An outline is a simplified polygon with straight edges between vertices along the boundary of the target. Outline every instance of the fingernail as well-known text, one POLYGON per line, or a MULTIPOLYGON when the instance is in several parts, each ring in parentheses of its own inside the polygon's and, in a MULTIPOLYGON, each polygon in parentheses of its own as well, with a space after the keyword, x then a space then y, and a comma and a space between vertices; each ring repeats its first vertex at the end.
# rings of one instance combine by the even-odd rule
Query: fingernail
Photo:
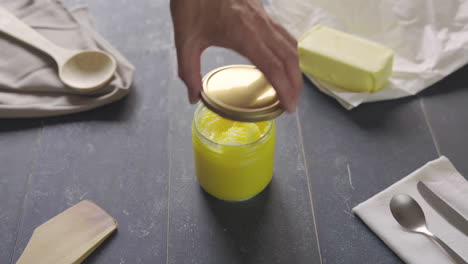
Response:
POLYGON ((296 110, 299 106, 300 102, 300 98, 298 97, 294 102, 294 103, 296 110))
POLYGON ((296 111, 296 107, 297 106, 293 105, 289 107, 288 112, 290 113, 294 113, 296 111))
POLYGON ((190 96, 189 94, 188 100, 190 104, 195 104, 199 102, 200 98, 195 96, 190 96))
POLYGON ((298 98, 291 98, 291 100, 289 104, 289 111, 290 113, 294 113, 296 110, 297 105, 298 101, 298 98))
POLYGON ((285 110, 289 113, 293 113, 295 111, 295 107, 293 103, 288 103, 290 104, 285 105, 285 110))

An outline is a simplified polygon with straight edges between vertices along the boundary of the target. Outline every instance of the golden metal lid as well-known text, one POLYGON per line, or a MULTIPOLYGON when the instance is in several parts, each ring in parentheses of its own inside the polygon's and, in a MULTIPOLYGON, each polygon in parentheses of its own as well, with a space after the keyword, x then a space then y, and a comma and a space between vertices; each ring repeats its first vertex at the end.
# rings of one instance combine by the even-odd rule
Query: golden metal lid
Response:
POLYGON ((201 94, 202 101, 209 109, 226 118, 237 121, 248 122, 254 122, 271 120, 281 115, 284 110, 281 106, 275 90, 272 86, 266 79, 262 72, 252 65, 231 65, 216 69, 206 74, 203 80, 203 90, 201 94))

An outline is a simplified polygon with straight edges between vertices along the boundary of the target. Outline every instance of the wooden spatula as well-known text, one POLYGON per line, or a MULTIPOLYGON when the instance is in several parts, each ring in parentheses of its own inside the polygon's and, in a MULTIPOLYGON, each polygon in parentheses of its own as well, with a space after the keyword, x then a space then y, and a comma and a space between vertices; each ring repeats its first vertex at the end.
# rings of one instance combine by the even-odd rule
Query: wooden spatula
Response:
POLYGON ((109 215, 92 201, 85 200, 69 208, 35 229, 29 242, 20 258, 18 259, 17 264, 71 264, 80 263, 96 249, 111 233, 117 229, 117 221, 109 215))

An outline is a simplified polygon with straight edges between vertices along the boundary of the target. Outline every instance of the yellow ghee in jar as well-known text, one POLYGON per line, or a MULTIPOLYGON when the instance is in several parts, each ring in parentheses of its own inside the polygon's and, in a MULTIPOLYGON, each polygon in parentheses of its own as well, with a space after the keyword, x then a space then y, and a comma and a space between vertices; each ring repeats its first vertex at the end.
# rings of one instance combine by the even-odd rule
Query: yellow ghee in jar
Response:
POLYGON ((201 104, 196 111, 192 126, 192 137, 197 178, 200 184, 206 192, 222 200, 238 201, 248 199, 258 194, 268 185, 272 178, 274 163, 275 135, 276 130, 274 121, 269 121, 253 123, 238 122, 226 119, 216 114, 201 104))

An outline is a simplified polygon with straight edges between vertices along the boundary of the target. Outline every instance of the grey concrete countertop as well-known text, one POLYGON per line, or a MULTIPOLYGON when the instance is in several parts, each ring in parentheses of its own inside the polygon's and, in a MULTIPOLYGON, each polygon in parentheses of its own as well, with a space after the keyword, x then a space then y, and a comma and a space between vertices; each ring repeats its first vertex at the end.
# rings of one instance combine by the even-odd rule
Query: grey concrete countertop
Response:
MULTIPOLYGON (((185 88, 177 76, 168 0, 107 1, 101 0, 68 0, 67 4, 83 3, 89 6, 98 30, 136 66, 137 72, 131 94, 125 100, 90 112, 54 118, 27 120, 0 120, 0 263, 14 263, 25 247, 34 228, 82 199, 92 199, 119 221, 119 229, 87 259, 84 263, 201 263, 205 264, 250 263, 371 263, 388 264, 402 262, 350 211, 354 207, 439 155, 446 155, 463 175, 468 176, 468 133, 468 67, 463 68, 416 97, 386 102, 367 104, 348 112, 334 100, 320 93, 310 82, 306 82, 301 104, 296 114, 281 116, 277 121, 277 150, 274 179, 269 187, 256 198, 244 203, 227 203, 216 200, 203 192, 195 179, 193 164, 190 125, 195 106, 188 105, 185 88)), ((215 67, 236 63, 248 63, 245 59, 232 52, 221 49, 210 49, 203 55, 202 66, 204 74, 215 67)))

